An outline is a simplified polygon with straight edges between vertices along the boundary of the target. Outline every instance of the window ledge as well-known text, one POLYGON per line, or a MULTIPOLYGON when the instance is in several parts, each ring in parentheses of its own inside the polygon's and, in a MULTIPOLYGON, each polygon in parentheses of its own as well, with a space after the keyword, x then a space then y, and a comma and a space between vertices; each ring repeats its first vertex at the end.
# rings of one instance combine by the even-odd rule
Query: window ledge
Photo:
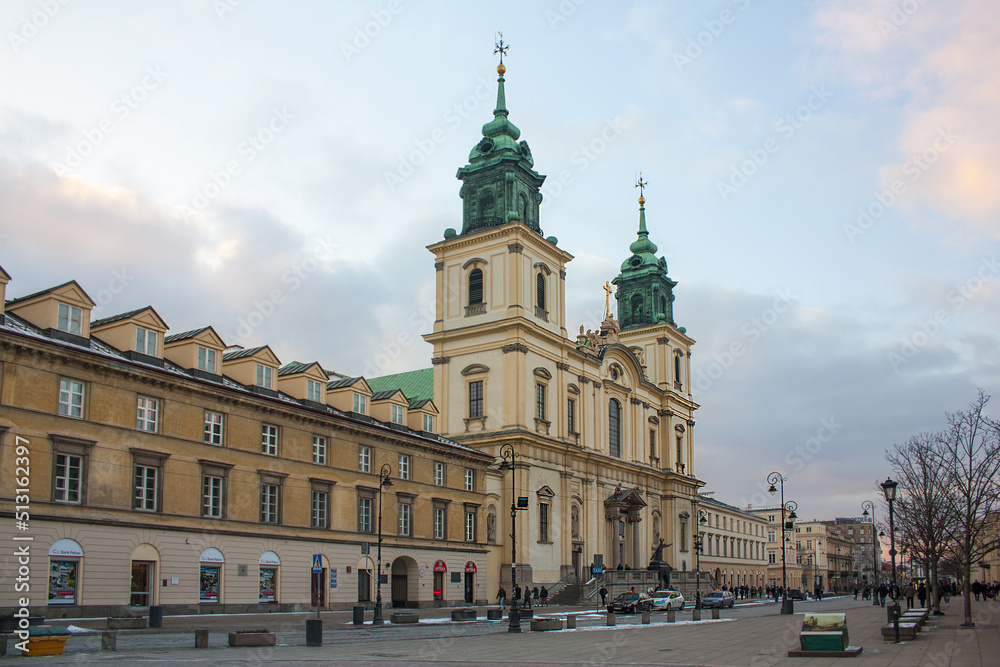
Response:
POLYGON ((540 433, 544 433, 545 435, 549 435, 551 423, 550 421, 538 418, 535 418, 535 428, 536 432, 540 433))
POLYGON ((486 302, 465 306, 465 317, 475 316, 478 315, 482 315, 486 313, 486 302))
POLYGON ((465 432, 470 432, 470 425, 478 423, 480 427, 479 430, 484 431, 486 430, 486 416, 484 415, 480 417, 470 418, 466 418, 463 420, 465 424, 465 432))

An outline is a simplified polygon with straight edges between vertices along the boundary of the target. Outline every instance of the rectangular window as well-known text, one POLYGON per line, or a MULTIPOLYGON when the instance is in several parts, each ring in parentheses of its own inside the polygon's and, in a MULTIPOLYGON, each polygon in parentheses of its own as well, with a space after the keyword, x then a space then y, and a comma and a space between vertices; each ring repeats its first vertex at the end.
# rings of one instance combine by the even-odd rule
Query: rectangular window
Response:
POLYGON ((539 503, 539 535, 538 542, 549 543, 549 504, 545 503, 539 503))
POLYGON ((679 550, 683 552, 688 550, 687 547, 687 529, 686 522, 682 521, 681 520, 679 533, 680 537, 680 543, 679 550))
POLYGON ((402 536, 410 536, 412 532, 412 505, 408 502, 399 502, 397 507, 398 519, 398 534, 402 536))
POLYGON ((446 509, 443 507, 435 507, 433 511, 433 533, 434 539, 442 540, 446 539, 446 509))
POLYGON ((373 497, 368 495, 359 495, 358 500, 358 531, 362 533, 370 533, 374 532, 373 527, 373 497))
POLYGON ((146 465, 135 465, 134 501, 133 509, 154 512, 158 511, 158 490, 160 468, 146 465))
POLYGON ((775 564, 776 562, 776 553, 774 552, 769 552, 768 555, 768 563, 771 564, 775 564))
POLYGON ((265 523, 276 524, 280 523, 280 485, 272 483, 261 482, 261 499, 260 522, 265 523))
POLYGON ((434 419, 433 415, 425 414, 423 416, 423 431, 429 433, 434 433, 434 419))
POLYGON ((398 460, 398 473, 399 479, 404 480, 410 479, 410 455, 400 454, 398 460))
POLYGON ((159 405, 159 399, 139 396, 137 400, 137 429, 142 431, 155 432, 157 431, 159 405))
POLYGON ((371 448, 367 446, 359 446, 359 471, 366 473, 371 473, 371 448))
POLYGON ((77 335, 82 335, 82 311, 80 308, 63 303, 58 303, 57 329, 66 332, 77 335))
POLYGON ((444 463, 435 461, 433 464, 433 484, 437 486, 444 486, 444 463))
POLYGON ((204 442, 208 444, 219 445, 221 446, 223 442, 223 429, 224 417, 222 413, 206 410, 204 416, 204 442))
POLYGON ((83 418, 84 396, 84 384, 79 381, 68 379, 60 379, 59 404, 59 415, 82 419, 83 418))
POLYGON ((80 504, 81 500, 83 457, 69 454, 55 454, 55 474, 53 500, 57 502, 80 504))
POLYGON ((771 542, 775 542, 776 540, 775 536, 776 536, 775 532, 773 531, 769 531, 768 534, 768 541, 771 542))
POLYGON ((326 437, 314 435, 312 439, 313 447, 313 462, 317 464, 325 465, 327 458, 327 441, 326 437))
POLYGON ((212 349, 200 346, 198 348, 198 369, 210 373, 217 374, 217 351, 212 349))
POLYGON ((474 481, 475 479, 474 470, 470 469, 465 469, 464 473, 465 491, 474 491, 474 481))
POLYGON ((318 402, 322 402, 322 386, 320 382, 311 379, 307 379, 307 400, 318 402))
POLYGON ((271 389, 273 385, 273 368, 261 364, 257 364, 256 369, 256 385, 262 387, 271 389))
POLYGON ((203 482, 202 491, 203 493, 202 516, 212 518, 222 518, 224 505, 223 500, 224 484, 225 478, 221 476, 209 475, 203 475, 203 482))
POLYGON ((136 326, 136 345, 135 350, 140 353, 150 356, 156 356, 157 352, 157 332, 136 326))
POLYGON ((684 468, 683 457, 683 436, 676 436, 676 463, 678 472, 683 472, 684 468))
POLYGON ((575 420, 576 401, 573 399, 568 399, 567 404, 567 428, 569 433, 576 433, 575 420))
POLYGON ((536 384, 536 418, 540 420, 546 420, 546 399, 545 401, 546 387, 542 384, 536 384))
POLYGON ((392 423, 399 424, 404 424, 405 418, 405 412, 403 407, 398 405, 391 405, 391 419, 392 423))
POLYGON ((465 512, 465 541, 470 542, 474 542, 477 540, 476 519, 476 511, 467 509, 465 512))
POLYGON ((261 441, 261 452, 267 455, 274 456, 278 456, 278 440, 279 436, 278 425, 262 424, 261 432, 262 436, 261 441))
POLYGON ((655 459, 656 457, 656 432, 653 428, 649 432, 649 448, 650 452, 649 457, 655 459))
POLYGON ((475 381, 469 383, 469 418, 473 419, 483 417, 483 380, 475 381))
POLYGON ((328 528, 329 510, 329 492, 315 489, 312 492, 312 516, 311 525, 315 528, 328 528))
POLYGON ((353 395, 353 412, 360 414, 366 414, 367 396, 363 394, 355 393, 353 395))

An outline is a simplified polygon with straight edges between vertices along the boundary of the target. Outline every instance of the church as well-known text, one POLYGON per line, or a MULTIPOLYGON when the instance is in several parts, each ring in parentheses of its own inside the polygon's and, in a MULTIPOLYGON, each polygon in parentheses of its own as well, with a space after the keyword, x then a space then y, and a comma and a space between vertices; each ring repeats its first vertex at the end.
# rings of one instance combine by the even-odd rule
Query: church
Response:
POLYGON ((675 571, 692 571, 696 565, 695 542, 699 481, 694 464, 694 402, 691 392, 690 357, 694 341, 674 320, 674 286, 647 228, 644 196, 640 195, 636 238, 612 282, 616 286, 617 318, 606 300, 606 317, 595 332, 566 321, 566 284, 572 255, 542 230, 540 214, 544 176, 535 170, 533 154, 509 116, 501 53, 496 106, 464 166, 459 169, 462 228, 445 230, 441 241, 431 244, 436 275, 436 315, 432 331, 423 337, 433 346, 431 368, 370 380, 373 389, 421 385, 438 408, 441 435, 507 463, 487 474, 485 516, 490 553, 490 584, 510 587, 513 564, 518 583, 553 586, 589 580, 592 567, 644 569, 659 546, 663 560, 675 571), (516 561, 512 561, 511 535, 516 536, 516 561))

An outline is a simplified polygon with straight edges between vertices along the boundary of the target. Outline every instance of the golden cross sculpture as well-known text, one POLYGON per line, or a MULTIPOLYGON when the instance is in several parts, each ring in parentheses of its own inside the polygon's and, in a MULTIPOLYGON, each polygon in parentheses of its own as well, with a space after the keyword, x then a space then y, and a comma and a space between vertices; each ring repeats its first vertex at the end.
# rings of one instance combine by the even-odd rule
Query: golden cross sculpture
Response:
POLYGON ((644 188, 649 184, 642 179, 642 174, 640 170, 635 187, 640 188, 640 197, 644 199, 644 188))
POLYGON ((606 282, 603 288, 606 293, 606 317, 610 317, 610 297, 612 293, 612 290, 609 282, 606 282))
POLYGON ((499 54, 500 58, 500 64, 503 65, 503 58, 507 51, 510 45, 504 43, 502 36, 502 32, 498 31, 499 40, 495 43, 495 47, 494 54, 499 54))

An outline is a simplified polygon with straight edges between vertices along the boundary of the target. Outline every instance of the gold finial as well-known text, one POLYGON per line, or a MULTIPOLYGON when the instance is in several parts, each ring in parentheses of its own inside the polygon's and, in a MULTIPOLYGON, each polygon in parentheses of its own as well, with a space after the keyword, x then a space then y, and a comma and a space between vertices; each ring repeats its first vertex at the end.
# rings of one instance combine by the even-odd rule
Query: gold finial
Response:
POLYGON ((644 196, 644 188, 649 184, 642 179, 642 172, 640 171, 635 187, 640 188, 640 196, 638 202, 640 205, 644 205, 645 201, 644 196))
POLYGON ((612 290, 609 282, 606 282, 603 288, 606 293, 606 318, 610 318, 610 297, 612 293, 612 290))
POLYGON ((506 69, 503 63, 503 59, 510 45, 504 43, 502 36, 502 32, 498 30, 498 39, 495 43, 495 47, 494 54, 499 54, 500 62, 497 68, 498 74, 502 76, 505 73, 506 69))

